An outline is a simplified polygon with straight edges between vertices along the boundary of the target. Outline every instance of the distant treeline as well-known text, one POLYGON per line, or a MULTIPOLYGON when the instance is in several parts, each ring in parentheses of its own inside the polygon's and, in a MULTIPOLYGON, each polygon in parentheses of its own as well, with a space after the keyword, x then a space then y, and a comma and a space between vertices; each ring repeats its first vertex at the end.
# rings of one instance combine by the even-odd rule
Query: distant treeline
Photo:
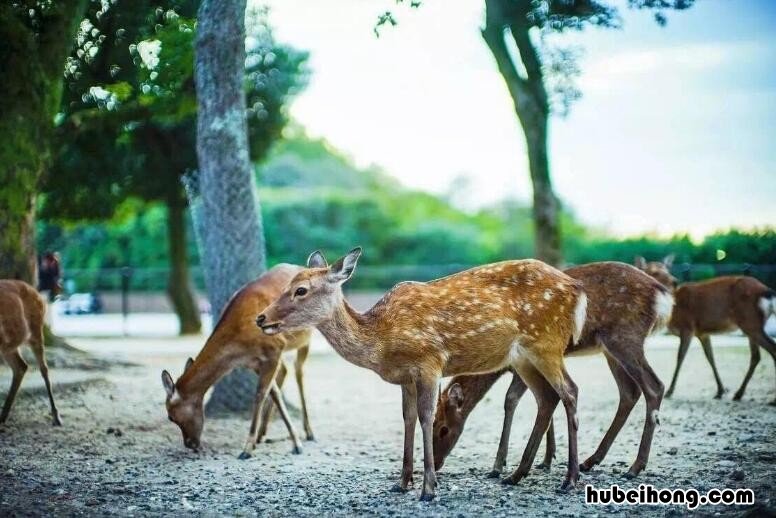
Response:
MULTIPOLYGON (((511 258, 531 257, 533 240, 530 208, 515 201, 503 202, 472 214, 455 208, 446 198, 407 189, 377 169, 359 169, 324 141, 311 139, 299 131, 277 144, 269 160, 257 170, 269 264, 280 262, 302 262, 313 249, 319 248, 332 257, 343 253, 357 243, 365 248, 363 266, 427 265, 436 267, 465 266, 511 258)), ((139 268, 167 268, 166 208, 129 198, 113 220, 101 223, 48 221, 38 222, 38 249, 60 251, 65 268, 94 270, 127 266, 139 268)), ((682 263, 727 264, 776 264, 776 229, 748 232, 733 230, 709 236, 697 244, 687 236, 618 239, 584 227, 567 212, 563 216, 565 259, 573 264, 604 260, 632 261, 637 254, 656 260, 673 253, 678 269, 682 263)), ((187 244, 192 265, 200 264, 193 236, 187 244)), ((372 276, 374 284, 383 284, 377 276, 372 276)), ((159 289, 164 289, 165 279, 160 279, 159 289)), ((776 279, 764 279, 774 286, 776 279)), ((77 289, 93 289, 87 285, 77 289)))

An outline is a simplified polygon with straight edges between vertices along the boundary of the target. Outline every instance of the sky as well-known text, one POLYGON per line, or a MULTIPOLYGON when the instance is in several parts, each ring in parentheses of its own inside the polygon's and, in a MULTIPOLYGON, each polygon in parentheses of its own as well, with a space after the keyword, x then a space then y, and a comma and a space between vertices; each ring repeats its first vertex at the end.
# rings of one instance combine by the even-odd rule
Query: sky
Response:
MULTIPOLYGON (((650 13, 622 8, 623 30, 590 29, 563 37, 562 42, 582 46, 580 85, 583 95, 566 118, 552 117, 550 133, 551 171, 558 196, 582 221, 618 235, 689 233, 697 238, 718 229, 776 226, 776 0, 698 0, 692 10, 668 13, 668 26, 659 27, 650 13)), ((310 86, 290 105, 291 116, 313 136, 323 137, 362 166, 376 164, 408 187, 446 194, 456 177, 470 178, 461 203, 471 209, 509 197, 528 201, 532 197, 524 141, 508 92, 480 35, 483 18, 483 0, 425 0, 419 10, 396 6, 392 0, 255 0, 270 7, 270 19, 279 40, 310 52, 310 86), (372 30, 378 14, 392 8, 400 25, 383 29, 378 40, 372 30)))

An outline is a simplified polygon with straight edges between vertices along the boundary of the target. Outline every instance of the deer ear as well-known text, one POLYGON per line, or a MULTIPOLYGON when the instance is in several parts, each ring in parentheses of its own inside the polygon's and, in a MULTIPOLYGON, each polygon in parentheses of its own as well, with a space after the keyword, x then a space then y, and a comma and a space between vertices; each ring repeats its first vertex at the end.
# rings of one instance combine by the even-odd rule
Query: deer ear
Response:
POLYGON ((450 388, 448 394, 448 401, 455 405, 457 408, 461 408, 463 404, 464 400, 464 396, 461 385, 455 382, 450 388))
POLYGON ((349 252, 344 256, 336 261, 330 268, 328 277, 331 282, 343 283, 349 279, 352 275, 362 251, 361 247, 356 247, 349 252))
POLYGON ((634 260, 634 265, 638 268, 642 270, 646 270, 647 263, 644 257, 642 256, 636 256, 634 260))
POLYGON ((161 377, 163 385, 166 391, 168 397, 172 396, 175 390, 174 382, 170 374, 167 370, 163 370, 161 377))
POLYGON ((329 266, 324 256, 321 251, 317 250, 308 256, 307 265, 308 268, 325 268, 329 266))
POLYGON ((675 258, 675 254, 671 254, 667 255, 662 261, 666 268, 670 268, 673 264, 675 258))
POLYGON ((184 372, 188 371, 191 366, 193 365, 194 361, 191 357, 189 357, 186 362, 184 369, 184 372))

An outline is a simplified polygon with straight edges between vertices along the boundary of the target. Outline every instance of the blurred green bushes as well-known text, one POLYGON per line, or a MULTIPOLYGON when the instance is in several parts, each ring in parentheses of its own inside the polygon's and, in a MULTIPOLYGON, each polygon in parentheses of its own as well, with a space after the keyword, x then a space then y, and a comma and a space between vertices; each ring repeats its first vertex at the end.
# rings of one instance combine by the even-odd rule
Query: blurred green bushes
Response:
MULTIPOLYGON (((512 200, 471 213, 457 209, 442 197, 406 189, 377 168, 360 169, 323 140, 312 139, 296 128, 275 146, 266 162, 256 169, 265 228, 269 264, 280 262, 302 263, 310 252, 319 248, 332 260, 357 244, 366 248, 359 277, 354 278, 353 288, 385 287, 403 279, 428 279, 471 265, 511 258, 531 257, 533 238, 529 207, 512 200)), ((757 264, 776 264, 776 229, 747 232, 733 230, 709 236, 698 244, 685 235, 666 238, 644 236, 622 240, 583 226, 568 213, 564 213, 564 251, 567 262, 574 264, 604 260, 631 262, 637 254, 653 260, 675 253, 676 273, 682 278, 684 262, 713 265, 683 273, 690 278, 702 278, 722 273, 739 273, 726 270, 726 265, 757 264)), ((43 220, 38 223, 38 249, 60 251, 66 269, 98 269, 123 267, 161 269, 167 267, 166 210, 161 204, 129 199, 124 202, 111 222, 71 225, 43 220)), ((165 275, 146 277, 142 289, 164 289, 165 275)), ((197 250, 193 238, 189 238, 188 250, 193 266, 198 264, 197 250)), ((776 286, 776 271, 759 276, 776 286)), ((98 284, 111 288, 115 283, 104 280, 98 284)))

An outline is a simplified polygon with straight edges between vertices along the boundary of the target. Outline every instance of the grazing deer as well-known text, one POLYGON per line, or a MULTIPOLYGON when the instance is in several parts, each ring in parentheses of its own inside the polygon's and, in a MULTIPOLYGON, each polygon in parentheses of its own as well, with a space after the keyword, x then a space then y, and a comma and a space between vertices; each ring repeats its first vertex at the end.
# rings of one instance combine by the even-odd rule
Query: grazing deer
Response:
POLYGON ((254 323, 255 315, 264 309, 302 268, 297 266, 282 264, 274 267, 257 279, 241 288, 228 303, 212 333, 195 360, 189 359, 180 378, 175 383, 167 370, 162 371, 162 381, 165 389, 168 418, 180 427, 186 447, 195 450, 199 448, 204 419, 203 401, 206 391, 221 378, 237 367, 246 367, 254 370, 259 377, 249 434, 239 459, 250 458, 256 444, 265 433, 271 410, 268 394, 279 410, 294 446, 293 453, 301 453, 301 443, 291 422, 279 388, 287 372, 280 355, 287 351, 297 350, 296 377, 301 398, 304 427, 307 439, 312 440, 313 434, 309 421, 303 384, 303 365, 308 353, 311 333, 309 329, 299 329, 286 333, 268 336, 257 329, 254 323), (262 418, 259 424, 260 408, 262 418))
MULTIPOLYGON (((584 471, 588 471, 603 460, 640 396, 644 393, 647 414, 637 457, 626 475, 633 478, 646 467, 663 393, 664 387, 644 356, 644 341, 649 334, 662 328, 670 318, 673 302, 669 291, 653 279, 631 266, 615 262, 601 262, 567 269, 564 273, 581 282, 588 297, 587 318, 579 342, 566 350, 566 356, 603 353, 617 385, 620 400, 616 415, 595 453, 579 466, 584 471)), ((471 412, 492 386, 508 369, 483 375, 464 375, 454 377, 440 396, 434 424, 434 453, 436 469, 441 469, 446 458, 463 432, 465 422, 471 412)), ((527 387, 518 373, 512 371, 514 376, 506 395, 504 423, 494 466, 489 476, 498 476, 505 467, 510 433, 515 409, 527 387)), ((555 445, 553 429, 551 425, 547 433, 546 455, 540 467, 549 467, 554 455, 555 445)))
POLYGON ((33 351, 46 387, 49 399, 54 426, 61 426, 62 422, 53 397, 45 356, 43 327, 46 308, 46 304, 35 289, 24 281, 10 280, 0 280, 0 352, 13 373, 12 382, 0 415, 0 425, 6 421, 28 366, 20 354, 20 347, 26 342, 33 351))
MULTIPOLYGON (((742 276, 723 276, 705 281, 685 283, 677 287, 676 279, 670 273, 672 255, 662 261, 649 263, 642 257, 636 258, 636 265, 666 286, 675 288, 675 306, 667 328, 671 333, 681 337, 676 366, 666 397, 670 397, 674 391, 678 375, 693 336, 698 338, 715 377, 717 388, 716 398, 720 398, 726 392, 716 366, 709 335, 733 331, 738 328, 748 337, 750 348, 750 365, 741 385, 734 395, 733 400, 740 400, 760 360, 760 347, 766 350, 776 362, 776 343, 764 330, 765 324, 770 315, 776 314, 776 293, 755 278, 742 276)), ((770 403, 776 406, 776 398, 770 403)))
POLYGON ((546 264, 534 260, 510 261, 482 266, 429 282, 404 282, 397 285, 366 313, 357 313, 344 298, 341 286, 352 276, 362 249, 357 247, 329 267, 321 252, 314 252, 308 259, 308 269, 297 274, 279 298, 257 316, 256 323, 269 335, 315 325, 342 357, 354 364, 374 371, 387 382, 401 385, 405 429, 402 475, 394 490, 405 491, 412 485, 414 429, 419 418, 423 434, 424 458, 424 478, 421 500, 430 500, 435 496, 436 476, 433 459, 432 426, 440 377, 466 373, 485 373, 513 365, 536 397, 540 410, 520 467, 505 482, 515 484, 528 473, 540 441, 549 424, 554 409, 561 400, 566 410, 569 439, 568 473, 562 488, 573 488, 578 479, 576 399, 577 388, 564 367, 563 353, 570 341, 576 341, 584 323, 586 298, 579 282, 546 264))

